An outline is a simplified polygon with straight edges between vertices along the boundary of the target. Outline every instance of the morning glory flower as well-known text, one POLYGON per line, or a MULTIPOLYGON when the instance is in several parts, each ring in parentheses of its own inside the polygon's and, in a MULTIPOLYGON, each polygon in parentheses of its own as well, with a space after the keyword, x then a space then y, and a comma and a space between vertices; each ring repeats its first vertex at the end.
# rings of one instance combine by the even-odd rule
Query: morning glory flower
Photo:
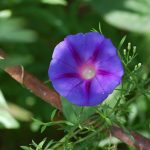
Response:
POLYGON ((112 93, 115 88, 120 84, 122 77, 124 73, 122 64, 120 59, 118 56, 116 49, 112 43, 111 40, 106 38, 101 34, 97 32, 90 32, 86 33, 80 33, 73 35, 69 35, 61 42, 56 46, 53 53, 48 72, 49 77, 52 82, 53 86, 58 93, 72 103, 81 106, 94 106, 99 104, 108 97, 109 94, 112 93))

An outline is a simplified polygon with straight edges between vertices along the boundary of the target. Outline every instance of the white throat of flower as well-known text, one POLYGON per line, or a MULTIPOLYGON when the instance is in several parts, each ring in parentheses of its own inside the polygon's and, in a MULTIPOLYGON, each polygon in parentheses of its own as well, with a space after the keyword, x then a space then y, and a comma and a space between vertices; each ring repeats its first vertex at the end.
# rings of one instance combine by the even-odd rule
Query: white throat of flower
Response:
POLYGON ((95 76, 96 72, 95 68, 91 66, 86 66, 82 68, 82 70, 81 74, 84 79, 91 79, 95 76))

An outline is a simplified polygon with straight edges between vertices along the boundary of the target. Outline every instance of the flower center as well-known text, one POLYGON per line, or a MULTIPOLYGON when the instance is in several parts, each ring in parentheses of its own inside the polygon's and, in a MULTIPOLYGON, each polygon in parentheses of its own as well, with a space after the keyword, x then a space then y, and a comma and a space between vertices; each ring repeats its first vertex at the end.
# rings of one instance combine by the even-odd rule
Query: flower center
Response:
POLYGON ((91 79, 95 76, 96 72, 95 68, 92 66, 84 66, 82 69, 81 74, 84 79, 91 79))

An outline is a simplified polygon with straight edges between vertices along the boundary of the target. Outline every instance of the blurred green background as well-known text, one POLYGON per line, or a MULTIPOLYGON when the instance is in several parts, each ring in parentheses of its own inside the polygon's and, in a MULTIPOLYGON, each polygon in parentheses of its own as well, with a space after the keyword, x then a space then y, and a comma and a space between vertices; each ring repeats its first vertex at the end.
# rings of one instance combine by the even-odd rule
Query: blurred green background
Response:
MULTIPOLYGON (((98 29, 99 22, 101 23, 102 31, 105 36, 112 39, 113 43, 117 46, 124 35, 128 35, 125 43, 125 47, 128 41, 137 46, 138 55, 135 61, 136 63, 141 62, 143 66, 143 74, 146 76, 150 76, 149 72, 150 64, 150 0, 0 0, 0 47, 12 58, 9 63, 12 64, 22 64, 26 70, 32 73, 42 80, 47 82, 48 78, 47 72, 53 50, 56 44, 60 42, 66 35, 81 32, 88 32, 93 28, 98 29)), ((55 108, 53 108, 34 95, 29 91, 8 76, 7 74, 0 70, 0 150, 19 150, 21 145, 28 145, 33 139, 39 143, 44 137, 53 138, 58 138, 62 136, 62 134, 57 132, 55 128, 49 129, 41 135, 39 131, 38 133, 39 127, 33 123, 31 119, 32 117, 40 119, 44 121, 49 121, 51 112, 55 108)), ((145 135, 149 136, 149 129, 145 129, 144 124, 145 120, 150 114, 149 110, 150 106, 144 99, 143 97, 139 97, 133 107, 135 113, 130 117, 132 118, 130 122, 133 127, 139 125, 135 123, 137 121, 141 123, 140 128, 145 135)))

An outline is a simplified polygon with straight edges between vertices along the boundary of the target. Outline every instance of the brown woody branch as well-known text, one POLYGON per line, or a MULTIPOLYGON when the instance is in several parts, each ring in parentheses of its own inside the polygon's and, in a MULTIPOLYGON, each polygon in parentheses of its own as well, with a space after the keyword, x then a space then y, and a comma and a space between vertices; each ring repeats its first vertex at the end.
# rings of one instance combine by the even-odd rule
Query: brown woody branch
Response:
POLYGON ((123 142, 129 145, 134 147, 139 150, 150 150, 150 139, 146 138, 143 136, 135 132, 131 131, 130 132, 130 136, 129 133, 127 133, 122 129, 121 128, 116 126, 112 126, 111 131, 112 135, 119 139, 123 142))
MULTIPOLYGON (((41 98, 43 100, 49 103, 53 106, 60 110, 61 110, 61 103, 59 94, 53 90, 49 88, 42 82, 34 76, 29 73, 28 72, 24 70, 23 66, 17 66, 13 67, 8 67, 4 68, 4 71, 7 73, 14 79, 22 85, 24 86, 31 91, 37 96, 41 98)), ((1 50, 0 51, 0 60, 6 58, 6 54, 1 50)))
MULTIPOLYGON (((4 71, 10 75, 11 77, 22 85, 23 85, 28 89, 34 93, 35 95, 39 97, 43 100, 49 103, 53 106, 61 111, 62 111, 62 109, 60 97, 58 93, 48 87, 42 82, 34 76, 27 72, 27 70, 26 72, 22 66, 16 66, 14 67, 10 67, 4 68, 4 71)), ((150 150, 150 139, 148 139, 139 134, 132 131, 130 133, 134 140, 122 129, 121 128, 116 126, 112 126, 111 131, 112 135, 119 139, 125 143, 136 148, 140 150, 150 150)), ((1 50, 0 51, 0 60, 3 59, 7 58, 6 57, 5 53, 1 50)))

